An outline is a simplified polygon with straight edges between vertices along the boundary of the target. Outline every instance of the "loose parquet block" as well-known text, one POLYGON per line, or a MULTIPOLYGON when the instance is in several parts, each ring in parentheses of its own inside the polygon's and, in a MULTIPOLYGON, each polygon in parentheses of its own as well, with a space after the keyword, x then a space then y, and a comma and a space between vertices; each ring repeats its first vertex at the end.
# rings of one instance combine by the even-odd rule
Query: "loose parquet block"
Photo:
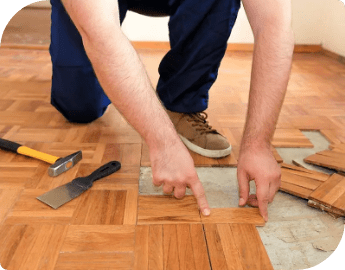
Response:
POLYGON ((166 270, 170 269, 179 270, 209 270, 210 268, 205 238, 203 228, 201 224, 166 224, 162 225, 138 225, 136 228, 136 237, 134 270, 166 270))
POLYGON ((235 270, 256 269, 268 270, 273 268, 260 237, 254 225, 248 224, 205 224, 204 226, 211 265, 213 270, 228 270, 232 269, 235 270))
POLYGON ((272 144, 275 147, 302 148, 300 147, 308 148, 313 148, 313 145, 309 140, 300 130, 296 129, 276 129, 273 137, 272 144))
POLYGON ((345 172, 345 153, 343 153, 335 151, 327 150, 323 150, 325 151, 322 151, 307 157, 303 160, 307 163, 314 164, 320 166, 325 167, 339 171, 345 172))
POLYGON ((328 207, 330 211, 334 208, 339 214, 339 212, 345 215, 345 177, 341 175, 337 174, 333 174, 328 180, 321 185, 310 195, 310 199, 328 207))
POLYGON ((258 208, 212 208, 210 216, 205 216, 201 215, 201 222, 205 224, 212 223, 226 223, 228 224, 233 223, 240 224, 238 223, 245 224, 252 224, 258 226, 264 226, 265 222, 262 216, 261 216, 258 208))
POLYGON ((139 196, 138 207, 138 218, 137 225, 146 224, 160 224, 183 223, 200 223, 200 217, 198 207, 196 200, 194 196, 186 196, 182 199, 178 200, 171 196, 166 196, 139 196))
POLYGON ((305 199, 309 198, 310 194, 324 182, 329 178, 329 175, 322 173, 313 171, 296 166, 283 163, 281 170, 282 175, 281 176, 281 185, 280 190, 285 192, 305 199))

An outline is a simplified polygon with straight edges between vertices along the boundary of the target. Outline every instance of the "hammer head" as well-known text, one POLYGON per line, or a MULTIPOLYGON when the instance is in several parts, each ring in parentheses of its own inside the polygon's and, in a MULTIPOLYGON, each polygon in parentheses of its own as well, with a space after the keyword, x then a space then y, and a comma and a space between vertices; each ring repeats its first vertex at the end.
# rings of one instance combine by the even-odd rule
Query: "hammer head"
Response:
POLYGON ((57 176, 73 167, 75 165, 82 159, 82 152, 80 151, 78 151, 66 157, 58 159, 54 164, 49 167, 48 171, 48 175, 52 177, 53 177, 57 176))

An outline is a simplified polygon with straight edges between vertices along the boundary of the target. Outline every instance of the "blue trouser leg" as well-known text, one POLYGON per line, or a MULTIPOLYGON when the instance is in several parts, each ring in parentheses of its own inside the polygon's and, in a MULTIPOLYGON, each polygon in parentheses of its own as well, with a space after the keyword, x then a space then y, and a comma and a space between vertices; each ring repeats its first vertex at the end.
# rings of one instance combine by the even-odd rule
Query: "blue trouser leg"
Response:
POLYGON ((160 78, 157 87, 157 91, 159 96, 166 108, 172 111, 189 113, 202 111, 206 109, 208 104, 208 92, 210 88, 216 80, 220 63, 224 55, 229 37, 240 7, 240 0, 206 0, 202 1, 198 0, 169 0, 169 4, 173 6, 178 1, 179 5, 172 15, 170 13, 169 30, 171 49, 164 57, 159 67, 160 78))
MULTIPOLYGON (((50 51, 53 67, 53 71, 51 95, 51 102, 70 122, 88 123, 102 116, 110 102, 100 85, 95 75, 92 67, 83 47, 81 36, 66 12, 60 0, 51 0, 52 8, 51 42, 50 51)), ((127 10, 125 4, 121 3, 120 8, 120 13, 121 21, 123 21, 127 10)))

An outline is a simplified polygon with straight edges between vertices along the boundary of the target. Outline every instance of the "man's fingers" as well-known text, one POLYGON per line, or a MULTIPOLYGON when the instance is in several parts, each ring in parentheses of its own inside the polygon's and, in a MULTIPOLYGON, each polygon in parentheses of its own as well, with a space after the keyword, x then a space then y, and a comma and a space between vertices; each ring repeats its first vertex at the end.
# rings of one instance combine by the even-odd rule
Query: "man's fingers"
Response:
POLYGON ((249 195, 247 203, 247 205, 254 207, 258 207, 258 201, 256 195, 257 194, 252 194, 250 195, 249 195))
POLYGON ((204 216, 206 216, 210 215, 210 210, 209 205, 206 198, 205 194, 204 189, 200 181, 197 181, 196 183, 190 186, 194 195, 197 200, 198 205, 200 210, 204 216))
POLYGON ((181 199, 185 196, 186 188, 187 187, 175 187, 174 190, 174 194, 175 198, 180 199, 181 199))
POLYGON ((247 202, 249 194, 249 182, 246 173, 241 171, 238 171, 237 173, 239 189, 239 197, 240 195, 239 204, 241 206, 245 206, 247 202))
POLYGON ((257 185, 256 190, 256 194, 258 202, 258 206, 261 214, 266 222, 268 221, 268 211, 267 209, 269 201, 269 196, 270 196, 269 192, 270 192, 268 184, 260 184, 262 185, 257 185))
POLYGON ((155 186, 157 187, 161 186, 164 182, 163 180, 158 180, 154 178, 153 177, 153 181, 152 181, 155 186))
POLYGON ((280 188, 281 180, 277 181, 279 182, 273 182, 270 184, 269 191, 269 203, 272 203, 275 196, 275 195, 279 189, 280 188))
POLYGON ((166 194, 169 194, 173 192, 174 188, 174 187, 168 184, 164 184, 163 188, 163 192, 166 194))

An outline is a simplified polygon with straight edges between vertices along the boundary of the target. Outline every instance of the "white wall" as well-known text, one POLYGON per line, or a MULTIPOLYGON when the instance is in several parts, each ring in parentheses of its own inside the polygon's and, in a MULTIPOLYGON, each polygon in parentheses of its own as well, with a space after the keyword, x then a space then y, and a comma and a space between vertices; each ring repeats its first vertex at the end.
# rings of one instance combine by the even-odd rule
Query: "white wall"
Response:
POLYGON ((328 4, 324 6, 324 16, 322 22, 321 20, 323 30, 322 33, 322 38, 321 42, 324 48, 331 51, 341 55, 345 57, 345 5, 338 0, 327 0, 328 4))
MULTIPOLYGON (((292 0, 292 27, 294 31, 296 44, 302 44, 321 45, 326 49, 345 56, 345 5, 339 0, 292 0)), ((136 14, 128 11, 126 19, 123 25, 123 29, 130 40, 137 41, 168 41, 168 17, 158 18, 152 18, 136 14)), ((253 43, 253 35, 242 5, 238 17, 230 38, 228 43, 253 43)), ((48 1, 44 3, 37 3, 34 5, 47 5, 48 1)))
MULTIPOLYGON (((318 27, 321 15, 326 1, 338 1, 336 0, 292 0, 292 25, 295 35, 296 44, 321 44, 321 33, 318 27)), ((146 41, 153 40, 168 41, 168 30, 167 26, 168 18, 151 18, 129 12, 124 23, 123 28, 128 37, 132 40, 137 41, 146 41)), ((229 42, 232 43, 254 43, 253 35, 246 15, 243 6, 241 6, 236 23, 233 29, 229 42)))

